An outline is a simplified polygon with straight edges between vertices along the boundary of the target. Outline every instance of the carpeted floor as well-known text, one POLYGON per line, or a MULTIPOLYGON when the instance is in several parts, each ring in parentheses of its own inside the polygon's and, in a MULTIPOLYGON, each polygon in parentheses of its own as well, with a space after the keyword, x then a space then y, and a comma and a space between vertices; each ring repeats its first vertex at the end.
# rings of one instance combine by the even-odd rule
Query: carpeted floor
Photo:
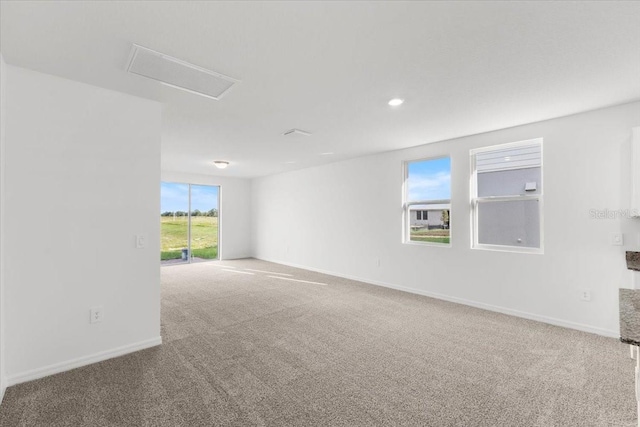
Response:
POLYGON ((635 426, 634 363, 628 356, 628 347, 615 340, 316 273, 253 260, 240 260, 167 267, 162 269, 162 346, 9 388, 0 410, 0 426, 370 426, 635 426))

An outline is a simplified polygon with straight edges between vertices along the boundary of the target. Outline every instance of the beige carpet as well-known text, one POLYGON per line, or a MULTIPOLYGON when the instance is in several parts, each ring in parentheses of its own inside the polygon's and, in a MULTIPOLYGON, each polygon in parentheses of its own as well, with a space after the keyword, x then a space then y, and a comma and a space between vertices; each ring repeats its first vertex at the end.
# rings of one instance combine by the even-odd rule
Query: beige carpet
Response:
POLYGON ((244 260, 165 267, 162 271, 162 330, 163 346, 9 388, 0 410, 0 426, 367 426, 606 426, 635 425, 635 398, 633 388, 633 363, 628 356, 628 347, 611 339, 329 276, 253 260, 244 260), (315 283, 298 282, 284 279, 297 279, 315 283))

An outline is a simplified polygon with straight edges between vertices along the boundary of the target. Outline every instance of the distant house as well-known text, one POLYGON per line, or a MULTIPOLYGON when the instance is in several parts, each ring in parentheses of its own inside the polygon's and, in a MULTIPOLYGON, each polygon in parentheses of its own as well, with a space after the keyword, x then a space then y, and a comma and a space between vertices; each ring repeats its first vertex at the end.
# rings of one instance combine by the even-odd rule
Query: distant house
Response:
POLYGON ((447 215, 445 215, 448 220, 448 214, 450 209, 450 205, 440 204, 441 205, 415 206, 411 206, 409 210, 410 212, 410 226, 413 228, 420 228, 425 227, 430 229, 437 228, 448 228, 450 223, 443 221, 443 212, 446 211, 447 215))

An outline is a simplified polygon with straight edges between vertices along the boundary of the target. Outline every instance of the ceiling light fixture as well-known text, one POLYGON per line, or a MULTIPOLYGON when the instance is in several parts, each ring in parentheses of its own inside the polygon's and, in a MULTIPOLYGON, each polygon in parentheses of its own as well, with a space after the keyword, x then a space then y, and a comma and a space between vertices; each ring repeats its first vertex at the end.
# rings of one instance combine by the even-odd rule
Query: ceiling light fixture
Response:
POLYGON ((402 103, 403 105, 404 100, 399 98, 394 98, 389 101, 388 104, 389 105, 393 107, 400 106, 402 103))
POLYGON ((214 161, 214 164, 217 168, 222 169, 226 169, 229 164, 229 162, 227 161, 214 161))
POLYGON ((335 153, 331 152, 323 152, 325 153, 321 153, 321 155, 332 155, 335 153))
POLYGON ((293 128, 283 133, 284 136, 296 137, 299 136, 310 136, 311 134, 310 132, 295 128, 293 128))

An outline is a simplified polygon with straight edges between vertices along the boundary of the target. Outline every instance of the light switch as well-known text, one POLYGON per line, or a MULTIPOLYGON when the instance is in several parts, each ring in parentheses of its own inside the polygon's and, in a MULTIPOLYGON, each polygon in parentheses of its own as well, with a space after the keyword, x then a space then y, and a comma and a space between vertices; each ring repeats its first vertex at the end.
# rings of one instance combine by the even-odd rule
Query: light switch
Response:
POLYGON ((611 236, 611 245, 616 246, 621 246, 624 244, 624 240, 623 235, 622 233, 612 233, 611 236))
POLYGON ((141 249, 146 247, 147 242, 146 235, 140 234, 142 235, 136 235, 136 248, 141 249))

